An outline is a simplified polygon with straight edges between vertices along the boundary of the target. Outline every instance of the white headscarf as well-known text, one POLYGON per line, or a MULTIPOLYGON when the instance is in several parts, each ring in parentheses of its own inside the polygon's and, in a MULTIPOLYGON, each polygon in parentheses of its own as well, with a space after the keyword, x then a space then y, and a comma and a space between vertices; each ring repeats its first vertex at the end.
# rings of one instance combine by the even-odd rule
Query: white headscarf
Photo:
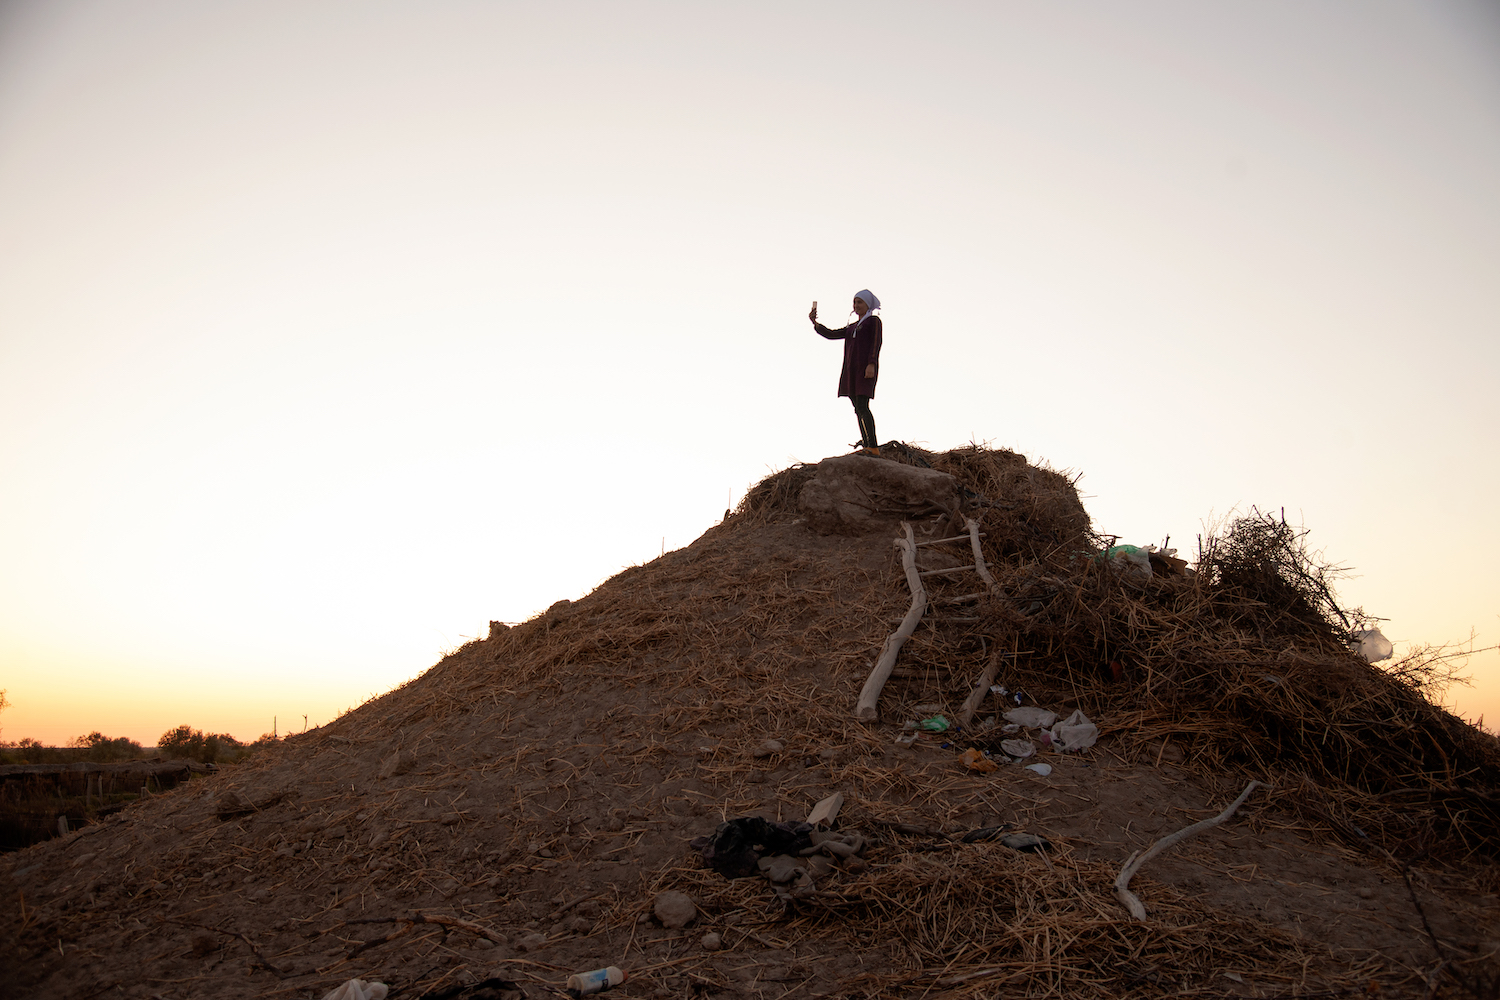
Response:
POLYGON ((878 298, 867 288, 856 293, 855 298, 865 301, 872 311, 881 308, 878 298))

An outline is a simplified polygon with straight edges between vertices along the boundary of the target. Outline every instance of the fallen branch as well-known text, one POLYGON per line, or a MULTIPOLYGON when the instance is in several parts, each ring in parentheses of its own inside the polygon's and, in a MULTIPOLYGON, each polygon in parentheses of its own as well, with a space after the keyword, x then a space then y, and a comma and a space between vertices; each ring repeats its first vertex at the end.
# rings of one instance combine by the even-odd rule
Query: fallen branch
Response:
POLYGON ((196 927, 208 930, 218 934, 237 938, 247 945, 253 955, 252 964, 261 966, 283 980, 288 978, 290 974, 270 962, 265 956, 258 945, 248 936, 240 932, 204 923, 192 922, 168 917, 167 921, 181 926, 196 927))
POLYGON ((1238 797, 1222 812, 1216 816, 1199 822, 1160 839, 1145 852, 1135 852, 1128 859, 1114 883, 1115 895, 1136 920, 1145 920, 1147 915, 1144 905, 1128 888, 1130 880, 1144 863, 1179 842, 1224 822, 1232 816, 1261 782, 1252 780, 1238 797))
MULTIPOLYGON (((408 933, 415 926, 412 922, 402 919, 399 927, 380 937, 360 941, 353 945, 345 956, 345 960, 352 959, 367 949, 392 941, 408 933)), ((384 922, 382 921, 369 921, 373 922, 384 922)))
POLYGON ((411 919, 416 922, 432 923, 464 930, 486 938, 497 944, 509 944, 505 936, 478 923, 453 917, 437 914, 430 914, 417 911, 412 914, 411 919))
POLYGON ((861 690, 856 706, 855 717, 862 721, 875 721, 878 717, 877 703, 881 692, 892 671, 901 648, 914 631, 924 612, 927 604, 926 594, 915 562, 916 544, 911 526, 908 522, 902 522, 906 538, 893 541, 901 552, 904 571, 913 596, 911 606, 899 628, 887 638, 882 654, 861 690))

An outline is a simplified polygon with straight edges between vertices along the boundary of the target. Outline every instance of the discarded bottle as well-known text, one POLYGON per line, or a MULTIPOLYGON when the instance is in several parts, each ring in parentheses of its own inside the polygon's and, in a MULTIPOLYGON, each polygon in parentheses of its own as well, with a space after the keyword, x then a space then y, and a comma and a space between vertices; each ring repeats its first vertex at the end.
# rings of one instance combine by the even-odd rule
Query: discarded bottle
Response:
POLYGON ((628 978, 626 973, 616 966, 610 966, 605 968, 570 976, 566 984, 568 994, 576 1000, 583 996, 605 991, 621 984, 628 978))

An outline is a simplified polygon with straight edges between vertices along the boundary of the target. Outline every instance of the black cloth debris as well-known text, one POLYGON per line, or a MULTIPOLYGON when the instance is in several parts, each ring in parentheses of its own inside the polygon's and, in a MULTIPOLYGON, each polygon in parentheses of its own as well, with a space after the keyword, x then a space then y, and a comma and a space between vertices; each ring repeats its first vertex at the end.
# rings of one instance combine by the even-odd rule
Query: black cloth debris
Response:
POLYGON ((707 865, 728 879, 759 875, 758 862, 762 854, 773 855, 787 854, 795 856, 813 846, 809 835, 815 828, 809 823, 772 822, 759 817, 752 816, 729 820, 720 824, 712 835, 693 839, 689 845, 700 853, 707 865))

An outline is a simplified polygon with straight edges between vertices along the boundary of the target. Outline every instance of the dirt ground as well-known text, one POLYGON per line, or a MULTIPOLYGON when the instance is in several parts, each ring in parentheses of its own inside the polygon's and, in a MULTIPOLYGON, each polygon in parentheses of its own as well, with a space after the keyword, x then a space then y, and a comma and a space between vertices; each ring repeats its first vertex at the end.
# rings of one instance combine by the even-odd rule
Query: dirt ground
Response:
MULTIPOLYGON (((910 600, 888 533, 825 537, 791 517, 760 524, 734 517, 687 548, 621 574, 585 598, 457 650, 417 680, 253 760, 137 803, 96 825, 0 859, 0 955, 8 997, 318 998, 350 978, 383 981, 398 997, 505 996, 489 979, 509 980, 528 997, 556 995, 570 974, 616 964, 631 976, 611 993, 622 997, 1479 996, 1499 981, 1500 884, 1492 861, 1436 855, 1405 863, 1298 817, 1288 776, 1205 771, 1172 740, 1144 740, 1101 717, 1099 743, 1074 755, 1043 751, 1047 777, 1012 763, 979 775, 957 761, 965 741, 937 732, 900 745, 904 722, 959 707, 987 648, 954 612, 926 620, 881 699, 881 722, 854 723, 851 709, 869 666, 910 600), (708 869, 688 842, 741 815, 795 821, 833 791, 846 797, 838 825, 869 840, 862 859, 820 878, 818 899, 787 905, 763 878, 727 879, 708 869), (1149 862, 1131 885, 1149 910, 1146 922, 1132 921, 1110 886, 1129 854, 1225 808, 1251 776, 1269 781, 1229 820, 1149 862), (962 833, 1001 825, 1047 838, 1050 849, 1026 854, 992 840, 964 843, 962 833), (652 904, 667 890, 688 893, 698 913, 686 927, 664 926, 652 904)), ((1039 692, 1044 708, 1069 709, 1062 692, 1039 692)))

